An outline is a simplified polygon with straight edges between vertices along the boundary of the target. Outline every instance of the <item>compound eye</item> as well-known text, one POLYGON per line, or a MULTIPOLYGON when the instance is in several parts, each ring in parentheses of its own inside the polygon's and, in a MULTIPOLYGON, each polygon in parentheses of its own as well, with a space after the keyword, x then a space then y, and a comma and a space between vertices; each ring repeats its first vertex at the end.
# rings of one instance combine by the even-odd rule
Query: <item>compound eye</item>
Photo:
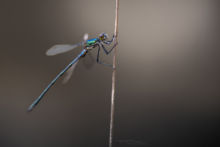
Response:
POLYGON ((104 34, 105 39, 108 39, 108 34, 104 34))
POLYGON ((104 35, 101 35, 100 38, 100 40, 104 40, 105 39, 104 35))
POLYGON ((101 33, 103 34, 100 34, 99 38, 101 38, 99 39, 103 41, 107 39, 107 35, 105 33, 101 33))
POLYGON ((101 39, 104 40, 105 38, 104 34, 103 36, 102 34, 101 39))

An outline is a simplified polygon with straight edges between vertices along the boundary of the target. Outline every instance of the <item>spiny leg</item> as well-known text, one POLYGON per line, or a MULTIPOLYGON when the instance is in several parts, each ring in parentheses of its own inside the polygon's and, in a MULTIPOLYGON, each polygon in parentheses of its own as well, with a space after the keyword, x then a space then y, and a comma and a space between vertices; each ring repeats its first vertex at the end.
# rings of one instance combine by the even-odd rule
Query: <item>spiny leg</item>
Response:
POLYGON ((100 55, 99 57, 100 53, 100 45, 98 45, 98 48, 97 59, 96 58, 97 63, 110 67, 114 67, 110 64, 107 64, 100 61, 99 59, 100 55))
POLYGON ((110 45, 115 38, 114 34, 112 38, 110 41, 103 41, 105 44, 110 45))
POLYGON ((107 54, 111 53, 112 50, 116 47, 118 43, 116 42, 109 51, 108 51, 102 43, 99 43, 102 47, 106 55, 109 55, 107 54))

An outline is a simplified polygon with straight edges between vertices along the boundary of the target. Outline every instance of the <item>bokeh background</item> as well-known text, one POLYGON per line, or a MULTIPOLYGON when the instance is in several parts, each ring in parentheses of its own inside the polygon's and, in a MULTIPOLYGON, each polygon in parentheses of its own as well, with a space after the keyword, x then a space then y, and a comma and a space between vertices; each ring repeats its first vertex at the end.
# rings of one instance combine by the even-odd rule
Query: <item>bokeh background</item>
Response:
MULTIPOLYGON (((114 147, 136 146, 157 147, 172 147, 219 146, 220 132, 220 53, 219 25, 220 3, 215 0, 121 0, 119 15, 119 39, 118 52, 116 106, 114 137, 114 147)), ((0 116, 0 147, 103 147, 108 145, 111 81, 112 69, 95 63, 96 50, 80 61, 70 82, 65 85, 59 80, 43 99, 33 112, 27 114, 26 109, 56 75, 80 52, 80 48, 68 53, 51 57, 45 56, 45 51, 53 45, 59 43, 76 43, 81 41, 84 33, 89 33, 91 37, 95 37, 102 32, 107 32, 111 37, 114 29, 115 0, 22 0, 16 1, 0 0, 0 116)), ((111 64, 112 55, 108 56, 102 55, 102 60, 111 64)))

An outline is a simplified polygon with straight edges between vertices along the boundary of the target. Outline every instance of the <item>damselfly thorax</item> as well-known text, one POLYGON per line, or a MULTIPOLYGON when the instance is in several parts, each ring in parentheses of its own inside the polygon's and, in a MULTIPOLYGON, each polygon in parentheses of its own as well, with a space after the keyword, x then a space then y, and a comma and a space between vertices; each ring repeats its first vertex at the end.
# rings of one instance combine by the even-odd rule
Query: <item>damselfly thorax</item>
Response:
POLYGON ((100 42, 99 38, 92 38, 94 39, 90 39, 85 42, 85 47, 84 48, 88 50, 90 50, 98 46, 99 41, 100 42))

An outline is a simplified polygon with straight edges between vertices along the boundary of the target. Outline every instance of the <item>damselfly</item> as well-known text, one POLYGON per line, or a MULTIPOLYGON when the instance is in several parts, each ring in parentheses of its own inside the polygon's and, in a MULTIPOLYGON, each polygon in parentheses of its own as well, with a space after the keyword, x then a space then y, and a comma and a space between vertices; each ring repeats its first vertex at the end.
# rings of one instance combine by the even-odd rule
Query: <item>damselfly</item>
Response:
POLYGON ((87 53, 96 48, 98 49, 97 54, 97 60, 96 58, 97 63, 112 67, 112 65, 106 64, 102 62, 99 60, 100 50, 102 48, 104 52, 104 53, 108 55, 114 48, 117 44, 117 42, 112 46, 110 50, 107 50, 105 46, 103 45, 110 45, 115 39, 115 38, 114 34, 111 40, 108 40, 109 36, 105 33, 101 33, 99 36, 99 37, 91 39, 88 40, 88 34, 86 34, 84 35, 84 39, 82 42, 75 44, 61 44, 52 46, 48 51, 47 49, 46 55, 51 56, 67 52, 77 47, 82 46, 82 50, 81 53, 79 53, 77 57, 72 60, 59 74, 55 77, 43 91, 37 99, 29 106, 28 111, 31 111, 37 105, 47 92, 62 75, 67 71, 66 76, 64 79, 64 83, 66 83, 70 78, 78 62, 81 58, 86 56, 87 53))

